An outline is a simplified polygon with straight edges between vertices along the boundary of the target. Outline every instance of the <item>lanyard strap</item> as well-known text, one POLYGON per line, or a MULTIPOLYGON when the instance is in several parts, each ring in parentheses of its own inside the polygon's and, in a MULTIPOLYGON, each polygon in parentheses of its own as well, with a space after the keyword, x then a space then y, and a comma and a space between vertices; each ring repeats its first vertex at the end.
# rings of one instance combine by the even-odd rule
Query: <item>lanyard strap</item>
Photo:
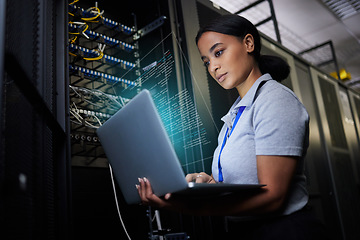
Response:
POLYGON ((228 135, 229 128, 227 128, 222 145, 219 153, 218 162, 219 180, 219 182, 223 182, 223 178, 222 169, 220 161, 221 154, 224 147, 226 143, 228 137, 230 137, 230 136, 234 129, 237 123, 245 108, 245 106, 240 106, 240 107, 237 114, 235 119, 231 130, 229 136, 226 135, 228 135))

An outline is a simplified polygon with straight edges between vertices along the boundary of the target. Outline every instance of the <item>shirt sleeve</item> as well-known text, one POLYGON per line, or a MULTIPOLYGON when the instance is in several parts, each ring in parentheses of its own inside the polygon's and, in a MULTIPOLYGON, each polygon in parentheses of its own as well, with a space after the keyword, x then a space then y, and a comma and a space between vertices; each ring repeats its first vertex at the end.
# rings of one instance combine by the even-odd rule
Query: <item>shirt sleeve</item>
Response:
POLYGON ((253 117, 253 121, 256 155, 271 155, 294 156, 302 156, 307 148, 308 127, 309 117, 305 108, 295 95, 283 88, 280 88, 273 91, 268 92, 261 95, 256 99, 256 108, 253 117))

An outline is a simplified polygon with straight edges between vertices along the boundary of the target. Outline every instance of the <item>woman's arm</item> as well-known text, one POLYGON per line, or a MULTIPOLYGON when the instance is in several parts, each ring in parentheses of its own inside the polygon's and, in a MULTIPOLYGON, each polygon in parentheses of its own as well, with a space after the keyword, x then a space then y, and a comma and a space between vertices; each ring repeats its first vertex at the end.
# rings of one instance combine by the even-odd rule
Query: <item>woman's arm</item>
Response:
POLYGON ((258 179, 260 184, 266 184, 266 186, 262 188, 262 191, 246 195, 229 196, 216 202, 205 202, 203 206, 201 206, 197 214, 226 215, 250 215, 265 214, 273 212, 279 209, 283 204, 286 198, 291 181, 294 174, 297 162, 297 157, 281 156, 257 156, 258 179))
POLYGON ((172 198, 170 194, 166 194, 164 198, 160 198, 153 194, 150 182, 140 179, 138 190, 143 203, 157 208, 161 208, 196 215, 243 215, 266 214, 278 210, 282 205, 286 197, 297 163, 297 157, 285 156, 257 156, 257 167, 259 183, 267 185, 261 191, 250 194, 235 194, 220 198, 213 198, 201 201, 195 203, 187 204, 186 199, 180 199, 172 198))

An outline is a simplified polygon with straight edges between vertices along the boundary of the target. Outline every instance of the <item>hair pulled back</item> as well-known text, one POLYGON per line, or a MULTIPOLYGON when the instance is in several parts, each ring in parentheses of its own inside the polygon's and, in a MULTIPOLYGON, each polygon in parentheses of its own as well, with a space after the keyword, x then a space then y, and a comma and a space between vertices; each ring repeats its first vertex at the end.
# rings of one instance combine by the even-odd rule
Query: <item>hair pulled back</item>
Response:
POLYGON ((251 34, 254 39, 254 51, 251 53, 254 57, 259 67, 262 74, 269 73, 274 80, 281 81, 286 79, 290 72, 290 68, 288 64, 281 58, 276 56, 266 55, 261 55, 260 53, 261 49, 260 36, 258 31, 254 25, 250 21, 245 18, 235 14, 228 15, 223 15, 217 18, 210 22, 206 25, 200 28, 195 39, 197 45, 199 40, 203 33, 208 32, 215 32, 228 35, 234 36, 243 39, 247 34, 251 34))

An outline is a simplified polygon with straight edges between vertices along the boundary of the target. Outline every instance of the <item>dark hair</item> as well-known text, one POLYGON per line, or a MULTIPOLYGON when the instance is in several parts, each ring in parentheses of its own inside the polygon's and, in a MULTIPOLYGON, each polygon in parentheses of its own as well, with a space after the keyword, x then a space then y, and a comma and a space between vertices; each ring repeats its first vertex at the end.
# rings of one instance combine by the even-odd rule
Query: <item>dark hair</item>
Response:
POLYGON ((199 40, 203 33, 208 32, 215 32, 223 34, 230 35, 243 39, 248 34, 253 35, 255 47, 253 52, 251 53, 254 57, 259 67, 262 74, 269 73, 274 80, 281 81, 286 79, 290 72, 290 68, 288 64, 281 58, 276 56, 266 55, 260 55, 261 47, 260 36, 258 31, 254 25, 250 21, 245 18, 235 14, 229 15, 223 15, 213 20, 203 27, 200 28, 195 39, 197 45, 199 40))

